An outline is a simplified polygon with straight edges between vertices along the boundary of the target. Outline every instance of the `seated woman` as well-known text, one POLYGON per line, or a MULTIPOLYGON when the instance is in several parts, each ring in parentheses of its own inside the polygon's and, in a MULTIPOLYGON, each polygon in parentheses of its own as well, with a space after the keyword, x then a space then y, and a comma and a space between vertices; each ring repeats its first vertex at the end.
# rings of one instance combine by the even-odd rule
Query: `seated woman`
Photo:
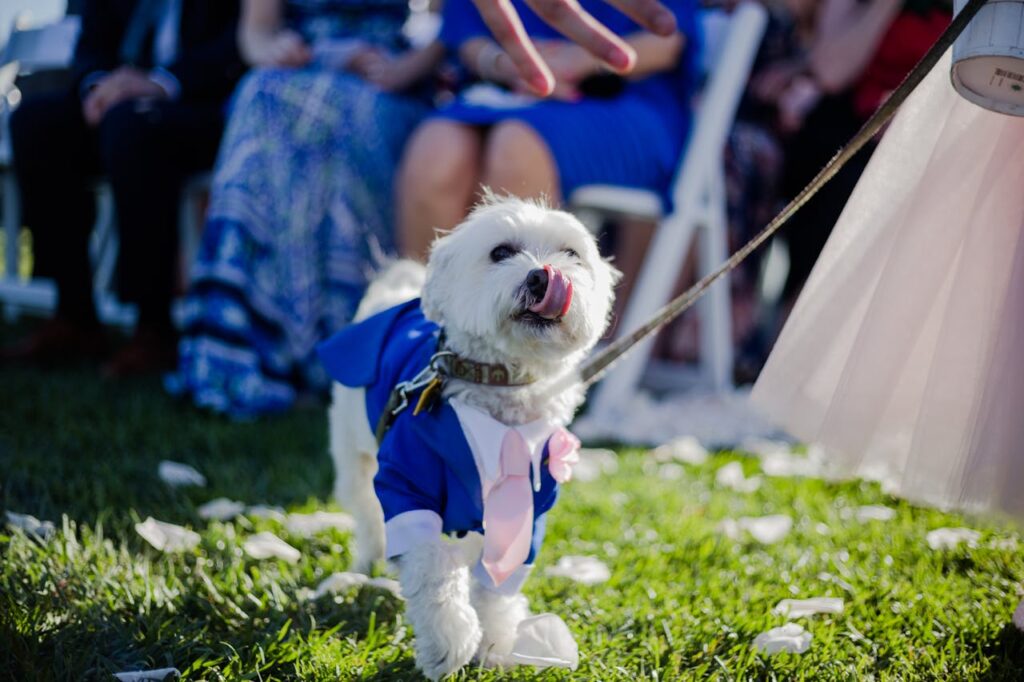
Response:
POLYGON ((245 0, 239 35, 241 53, 254 68, 238 87, 215 172, 210 206, 188 291, 177 373, 166 381, 171 392, 190 397, 197 405, 241 417, 286 409, 303 393, 326 394, 329 382, 314 353, 314 345, 349 322, 380 256, 394 250, 390 184, 407 135, 428 112, 429 97, 421 83, 444 53, 439 44, 411 51, 401 33, 408 14, 408 0, 245 0))
POLYGON ((465 89, 460 98, 419 127, 410 142, 399 175, 397 199, 400 250, 407 256, 423 258, 436 229, 450 229, 464 217, 481 184, 524 197, 546 196, 554 203, 567 199, 577 187, 592 184, 614 184, 666 192, 689 132, 696 55, 698 51, 694 2, 682 0, 667 3, 675 13, 681 33, 664 38, 643 31, 627 17, 603 2, 583 0, 582 4, 596 19, 627 39, 638 55, 637 66, 627 80, 611 73, 582 48, 564 39, 518 0, 512 2, 558 81, 553 96, 543 101, 529 97, 508 55, 496 45, 469 0, 449 0, 445 7, 441 42, 458 55, 465 69, 484 83, 465 89))

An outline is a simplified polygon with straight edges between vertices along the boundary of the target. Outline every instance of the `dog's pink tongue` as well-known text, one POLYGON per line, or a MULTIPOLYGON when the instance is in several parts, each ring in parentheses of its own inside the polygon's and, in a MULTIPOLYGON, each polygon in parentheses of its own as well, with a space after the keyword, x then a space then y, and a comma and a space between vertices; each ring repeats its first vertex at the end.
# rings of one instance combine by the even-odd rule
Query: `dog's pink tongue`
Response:
POLYGON ((572 282, 559 271, 549 266, 544 266, 548 273, 548 286, 543 299, 528 308, 529 310, 546 319, 555 319, 565 315, 570 308, 572 300, 573 290, 572 282))

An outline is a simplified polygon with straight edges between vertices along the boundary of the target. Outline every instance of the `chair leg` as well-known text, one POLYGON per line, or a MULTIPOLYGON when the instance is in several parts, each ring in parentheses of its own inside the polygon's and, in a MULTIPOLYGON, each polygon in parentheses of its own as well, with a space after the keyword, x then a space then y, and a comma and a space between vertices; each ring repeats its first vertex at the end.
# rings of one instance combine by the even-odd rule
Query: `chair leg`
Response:
MULTIPOLYGON (((702 368, 712 389, 717 392, 731 391, 733 387, 733 355, 731 295, 728 275, 711 286, 703 299, 699 302, 701 357, 702 368)), ((707 198, 706 217, 702 224, 698 257, 700 276, 707 276, 728 258, 728 230, 723 181, 719 173, 710 184, 707 198)))
MULTIPOLYGON (((658 225, 619 326, 620 335, 630 333, 648 320, 662 306, 669 301, 675 284, 684 265, 696 226, 691 218, 675 214, 658 225)), ((636 394, 655 339, 648 337, 614 365, 593 394, 593 413, 600 418, 611 418, 618 412, 623 398, 636 394)))
MULTIPOLYGON (((5 234, 5 278, 9 284, 16 284, 18 280, 20 216, 20 210, 17 183, 13 172, 6 171, 3 178, 3 218, 5 234)), ((4 305, 4 316, 7 321, 12 322, 16 320, 19 312, 18 305, 7 301, 4 305)))

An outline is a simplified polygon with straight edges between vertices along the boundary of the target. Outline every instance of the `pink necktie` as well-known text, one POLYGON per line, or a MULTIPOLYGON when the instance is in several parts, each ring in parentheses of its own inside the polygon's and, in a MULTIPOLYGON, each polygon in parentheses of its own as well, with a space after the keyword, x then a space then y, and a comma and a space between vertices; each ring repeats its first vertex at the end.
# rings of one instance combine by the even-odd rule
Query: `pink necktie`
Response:
POLYGON ((531 454, 522 436, 514 429, 509 428, 504 438, 500 455, 500 477, 484 499, 484 547, 482 561, 484 567, 497 585, 501 585, 516 569, 524 563, 530 551, 533 520, 533 494, 530 482, 531 454))

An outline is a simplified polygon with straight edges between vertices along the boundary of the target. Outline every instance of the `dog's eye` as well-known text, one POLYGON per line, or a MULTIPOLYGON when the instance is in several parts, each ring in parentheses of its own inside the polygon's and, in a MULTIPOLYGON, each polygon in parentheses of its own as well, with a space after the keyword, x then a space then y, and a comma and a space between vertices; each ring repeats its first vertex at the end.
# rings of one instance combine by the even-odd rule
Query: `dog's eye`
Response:
POLYGON ((579 259, 580 257, 577 251, 571 248, 567 247, 562 250, 566 254, 570 257, 575 259, 579 259))
POLYGON ((510 244, 501 244, 494 248, 490 253, 490 259, 495 263, 503 261, 514 256, 519 252, 518 248, 510 244))

